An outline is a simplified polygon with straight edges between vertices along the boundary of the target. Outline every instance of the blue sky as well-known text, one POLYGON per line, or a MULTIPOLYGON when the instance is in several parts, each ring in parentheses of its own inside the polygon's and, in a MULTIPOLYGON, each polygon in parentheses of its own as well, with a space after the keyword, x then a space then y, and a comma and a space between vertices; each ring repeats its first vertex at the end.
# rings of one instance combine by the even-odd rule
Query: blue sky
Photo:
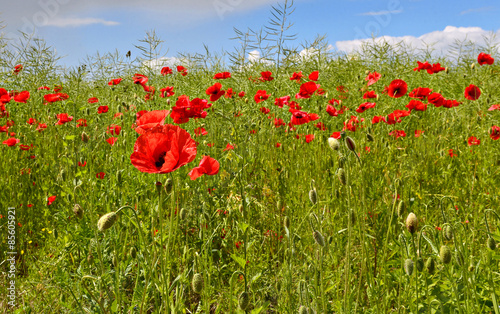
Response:
MULTIPOLYGON (((134 57, 140 53, 134 48, 149 30, 154 30, 163 41, 163 51, 170 57, 177 56, 179 52, 204 52, 203 44, 207 45, 211 51, 232 50, 237 43, 228 39, 234 36, 233 27, 243 30, 249 28, 257 30, 267 23, 270 17, 270 7, 278 2, 274 0, 186 0, 182 1, 160 0, 24 0, 3 4, 0 17, 6 26, 3 30, 4 36, 14 38, 18 36, 17 30, 32 32, 35 28, 37 36, 42 38, 63 57, 61 64, 74 66, 96 52, 104 53, 117 50, 124 55, 130 49, 134 57)), ((348 51, 356 48, 360 39, 370 38, 372 34, 391 40, 403 39, 417 46, 421 40, 437 43, 437 49, 445 51, 455 38, 468 38, 481 43, 482 36, 495 31, 500 36, 500 25, 498 21, 500 14, 500 4, 493 0, 466 1, 390 0, 329 0, 295 0, 295 11, 290 18, 294 25, 290 31, 299 35, 295 45, 313 40, 318 34, 325 35, 334 49, 348 51)))

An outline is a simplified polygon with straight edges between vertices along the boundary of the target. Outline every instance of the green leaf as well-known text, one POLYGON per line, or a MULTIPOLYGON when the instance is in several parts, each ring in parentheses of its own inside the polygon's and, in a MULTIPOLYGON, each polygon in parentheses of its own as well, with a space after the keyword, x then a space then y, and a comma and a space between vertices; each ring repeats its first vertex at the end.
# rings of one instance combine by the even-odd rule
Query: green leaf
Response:
POLYGON ((236 255, 237 254, 232 254, 231 256, 235 262, 236 261, 244 270, 246 262, 243 258, 242 258, 236 255))
POLYGON ((115 313, 116 313, 118 308, 117 299, 115 299, 112 304, 111 309, 112 312, 115 313))
POLYGON ((76 137, 76 135, 67 135, 66 137, 65 135, 65 140, 69 140, 67 141, 74 140, 76 137))
POLYGON ((239 224, 238 222, 238 227, 243 231, 241 232, 245 232, 246 230, 249 226, 248 224, 240 222, 239 224))

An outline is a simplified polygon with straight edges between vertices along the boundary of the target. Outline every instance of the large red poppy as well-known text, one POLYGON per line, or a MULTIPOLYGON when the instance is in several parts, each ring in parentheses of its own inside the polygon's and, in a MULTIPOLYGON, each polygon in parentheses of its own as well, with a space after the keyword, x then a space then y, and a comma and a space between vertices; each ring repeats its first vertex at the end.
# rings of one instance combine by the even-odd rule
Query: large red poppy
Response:
POLYGON ((144 134, 148 130, 159 125, 163 125, 165 118, 169 115, 170 111, 168 110, 156 110, 144 113, 136 120, 136 127, 135 131, 140 134, 144 134))
POLYGON ((44 99, 49 103, 55 102, 68 99, 69 97, 67 94, 63 93, 57 93, 53 94, 50 94, 44 95, 44 99))
POLYGON ((196 143, 187 131, 177 126, 168 124, 156 127, 139 136, 134 146, 134 151, 131 156, 131 162, 140 172, 155 173, 169 173, 194 160, 197 152, 196 143))
POLYGON ((490 65, 492 65, 494 62, 494 58, 492 58, 490 54, 486 54, 482 52, 478 55, 478 59, 477 60, 478 62, 481 66, 485 64, 490 65))
POLYGON ((476 100, 480 97, 481 93, 481 90, 476 86, 472 84, 471 84, 465 89, 464 94, 465 98, 469 100, 476 100))
POLYGON ((191 180, 195 180, 196 179, 204 174, 209 175, 216 175, 219 171, 220 166, 219 162, 215 159, 210 157, 211 156, 204 156, 200 162, 199 166, 192 169, 188 174, 190 176, 191 180))
POLYGON ((361 113, 368 109, 375 107, 376 103, 372 103, 366 102, 359 105, 359 106, 356 110, 356 112, 361 113))
POLYGON ((312 81, 309 82, 303 83, 300 87, 300 91, 294 96, 298 99, 306 99, 311 97, 314 93, 319 87, 321 86, 312 81))
POLYGON ((213 85, 207 88, 206 93, 206 94, 210 96, 210 101, 216 101, 225 94, 225 91, 221 89, 222 87, 221 83, 218 82, 213 85))
POLYGON ((407 84, 404 80, 398 79, 396 79, 391 82, 389 86, 385 88, 384 92, 386 92, 390 97, 397 98, 404 96, 407 92, 407 84))

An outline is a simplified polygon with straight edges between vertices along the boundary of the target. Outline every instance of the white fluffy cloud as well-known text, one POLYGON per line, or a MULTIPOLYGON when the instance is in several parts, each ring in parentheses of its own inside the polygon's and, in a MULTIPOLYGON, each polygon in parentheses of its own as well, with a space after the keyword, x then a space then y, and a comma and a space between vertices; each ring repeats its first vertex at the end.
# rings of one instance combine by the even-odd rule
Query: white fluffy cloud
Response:
POLYGON ((121 24, 114 21, 107 21, 103 19, 93 18, 56 18, 48 21, 42 26, 70 27, 75 27, 95 24, 99 24, 107 26, 113 26, 121 24))
MULTIPOLYGON (((378 43, 386 42, 390 44, 396 44, 402 42, 406 45, 410 46, 414 49, 421 49, 425 50, 428 45, 432 46, 434 53, 439 56, 447 56, 450 52, 451 48, 456 41, 470 41, 478 45, 486 45, 485 38, 493 38, 492 35, 496 35, 499 39, 500 30, 494 32, 486 31, 479 27, 461 27, 447 26, 444 30, 427 33, 419 37, 409 36, 394 37, 392 36, 383 36, 372 39, 363 39, 343 41, 337 41, 335 45, 338 51, 349 53, 351 53, 359 50, 364 43, 370 43, 374 40, 378 43)), ((498 43, 500 39, 495 40, 498 43)))

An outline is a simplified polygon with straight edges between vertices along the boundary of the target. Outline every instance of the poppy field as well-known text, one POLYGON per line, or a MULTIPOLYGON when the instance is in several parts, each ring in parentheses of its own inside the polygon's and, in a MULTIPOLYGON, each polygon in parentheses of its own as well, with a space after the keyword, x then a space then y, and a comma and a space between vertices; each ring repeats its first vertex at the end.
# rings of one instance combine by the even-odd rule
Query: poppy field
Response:
POLYGON ((467 313, 498 313, 500 296, 498 211, 500 150, 500 70, 494 54, 482 52, 463 63, 398 55, 381 58, 360 56, 312 57, 304 61, 275 64, 257 61, 245 67, 209 68, 184 63, 171 67, 131 67, 92 77, 84 65, 68 73, 42 73, 28 64, 19 64, 2 74, 0 89, 0 185, 1 269, 0 308, 13 313, 467 313), (15 277, 15 306, 9 305, 9 282, 15 277))

